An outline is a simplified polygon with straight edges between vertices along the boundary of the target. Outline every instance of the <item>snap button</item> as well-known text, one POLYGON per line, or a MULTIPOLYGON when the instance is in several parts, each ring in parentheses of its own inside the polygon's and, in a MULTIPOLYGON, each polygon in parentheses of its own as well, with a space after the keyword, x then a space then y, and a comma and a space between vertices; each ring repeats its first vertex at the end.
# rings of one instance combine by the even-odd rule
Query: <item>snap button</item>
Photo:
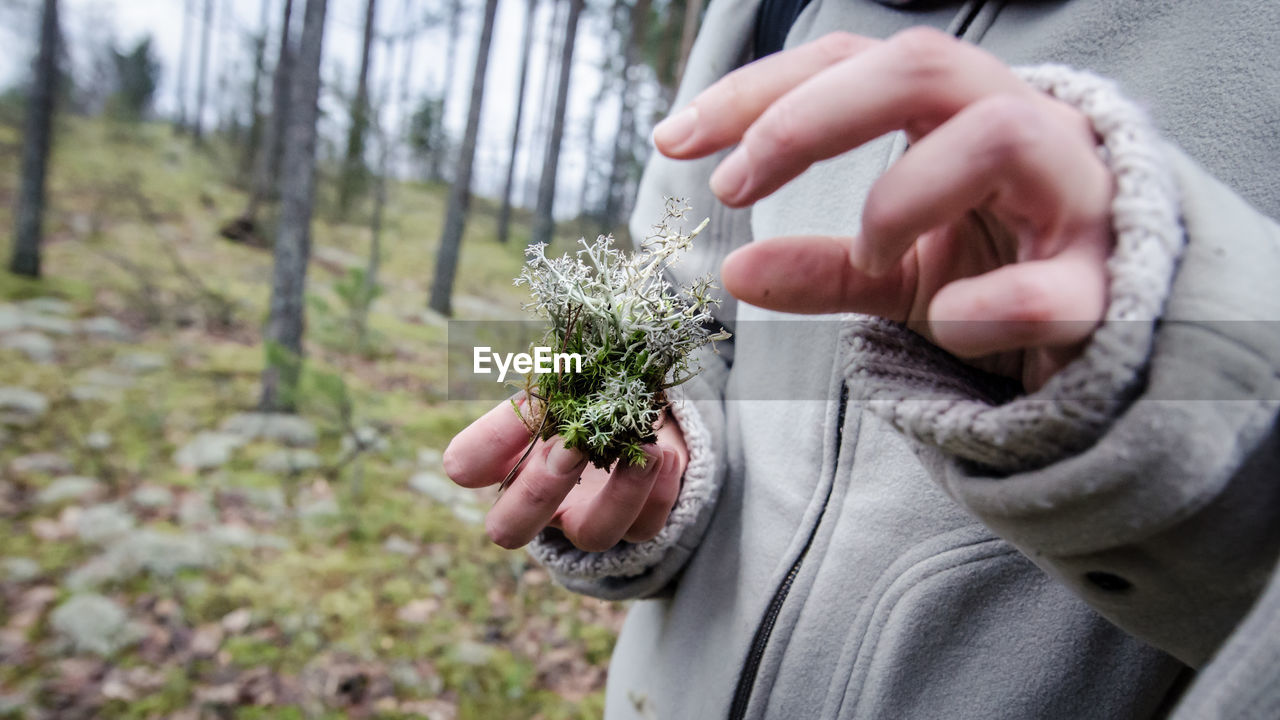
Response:
POLYGON ((1112 592, 1122 592, 1132 589, 1132 583, 1123 577, 1110 573, 1098 571, 1092 571, 1085 574, 1085 579, 1092 584, 1103 591, 1112 592))

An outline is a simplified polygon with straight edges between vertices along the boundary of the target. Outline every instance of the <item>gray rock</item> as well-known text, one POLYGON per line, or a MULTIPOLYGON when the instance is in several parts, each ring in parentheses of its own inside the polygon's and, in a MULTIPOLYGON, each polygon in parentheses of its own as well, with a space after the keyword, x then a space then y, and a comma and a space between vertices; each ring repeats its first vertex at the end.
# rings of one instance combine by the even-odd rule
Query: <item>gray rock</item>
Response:
POLYGON ((60 477, 38 492, 35 499, 38 505, 54 505, 67 502, 83 500, 101 494, 105 488, 102 483, 95 479, 90 477, 70 475, 60 477))
POLYGON ((390 448, 390 441, 375 428, 370 426, 362 426, 356 429, 355 433, 344 436, 341 441, 341 451, 343 455, 349 454, 355 450, 358 444, 363 447, 364 452, 375 453, 386 453, 390 448))
POLYGON ((119 503, 109 503, 86 508, 77 518, 75 524, 75 532, 85 542, 96 544, 104 544, 124 536, 135 527, 136 520, 119 503))
POLYGON ((72 473, 72 465, 66 458, 55 453, 46 452, 26 455, 15 458, 10 465, 10 469, 13 473, 21 475, 32 474, 63 475, 72 473))
POLYGON ((442 466, 442 451, 435 448, 419 448, 417 455, 417 462, 420 467, 430 469, 440 469, 442 466))
POLYGON ((222 432, 206 432, 198 434, 176 452, 173 457, 175 464, 189 470, 205 470, 219 467, 230 461, 233 452, 245 443, 246 439, 241 435, 222 432))
POLYGON ((179 504, 178 512, 179 522, 184 526, 190 527, 197 526, 207 526, 217 521, 217 513, 208 496, 200 492, 194 492, 183 497, 179 504))
POLYGON ((42 333, 26 331, 28 332, 19 332, 4 336, 0 341, 0 347, 20 352, 26 355, 29 360, 39 363, 50 363, 55 360, 56 354, 54 343, 42 333))
POLYGON ((321 466, 321 459, 314 451, 302 449, 281 449, 267 454, 258 459, 256 466, 258 470, 267 473, 283 475, 293 474, 315 469, 321 466))
POLYGON ((109 433, 102 431, 95 431, 88 434, 85 439, 85 443, 88 448, 97 451, 103 451, 111 448, 114 443, 113 437, 109 433))
POLYGON ((257 546, 257 535, 253 530, 242 525, 225 524, 213 527, 206 534, 210 542, 221 547, 252 548, 257 546))
POLYGON ((135 351, 118 355, 113 362, 116 367, 127 372, 138 374, 145 374, 161 370, 168 366, 168 358, 161 354, 141 351, 135 351))
POLYGON ((63 584, 73 591, 82 591, 96 588, 108 583, 122 583, 145 572, 160 578, 171 578, 183 569, 201 569, 213 566, 217 559, 215 548, 199 536, 161 531, 149 528, 145 528, 119 536, 104 552, 68 574, 63 584))
POLYGON ((341 512, 337 501, 331 497, 325 497, 303 502, 297 509, 297 515, 303 520, 320 520, 338 516, 341 512))
POLYGON ((72 387, 69 393, 72 399, 82 403, 97 402, 112 403, 121 400, 122 393, 121 389, 88 384, 77 384, 72 387))
POLYGON ((83 333, 97 339, 118 342, 129 342, 133 340, 133 334, 126 326, 116 319, 109 316, 98 316, 82 320, 79 327, 83 333))
POLYGON ((146 528, 129 534, 113 545, 109 551, 135 564, 138 569, 159 577, 172 577, 181 570, 191 568, 204 568, 212 566, 216 558, 214 553, 201 537, 188 534, 172 533, 146 528))
POLYGON ((131 498, 136 505, 146 508, 160 508, 167 507, 174 502, 174 495, 168 488, 153 486, 146 486, 137 489, 132 493, 131 498))
POLYGON ((24 325, 25 315, 18 307, 10 304, 2 304, 0 307, 0 333, 8 333, 17 331, 23 329, 24 325))
POLYGON ((27 300, 21 303, 21 308, 28 313, 39 315, 69 317, 74 313, 74 306, 68 302, 57 298, 47 297, 40 297, 27 300))
POLYGON ((468 640, 463 640, 454 647, 454 655, 458 662, 468 665, 479 666, 487 664, 493 656, 495 650, 487 645, 468 640))
POLYGON ((41 567, 36 561, 25 557, 10 557, 4 559, 3 563, 5 579, 15 582, 27 582, 39 576, 41 572, 41 567))
POLYGON ((76 327, 73 321, 66 318, 54 316, 29 313, 25 313, 22 318, 22 326, 29 330, 35 330, 51 334, 68 336, 75 333, 76 327))
POLYGON ((286 498, 283 490, 277 487, 259 488, 235 488, 234 493, 241 495, 251 506, 275 515, 283 514, 287 508, 286 498))
POLYGON ((482 509, 472 504, 454 505, 451 510, 455 517, 465 524, 475 526, 483 526, 485 521, 485 511, 482 509))
POLYGON ((395 554, 410 555, 414 555, 418 553, 419 547, 414 543, 397 535, 392 535, 385 540, 383 544, 383 549, 388 552, 395 554))
POLYGON ((247 440, 263 439, 297 447, 311 447, 317 443, 317 430, 311 422, 298 416, 289 414, 257 413, 240 413, 226 418, 219 428, 222 433, 239 436, 247 440))
POLYGON ((465 492, 451 481, 434 471, 425 470, 416 473, 410 477, 408 483, 410 488, 444 504, 452 505, 466 499, 465 492))
POLYGON ((129 622, 126 612, 119 604, 108 598, 95 594, 80 594, 70 598, 51 613, 50 621, 54 631, 68 642, 74 651, 94 653, 103 656, 109 656, 135 642, 140 636, 138 629, 129 622))
POLYGON ((44 395, 27 389, 15 387, 0 387, 0 425, 7 425, 23 427, 33 425, 41 420, 49 409, 49 402, 44 395))
POLYGON ((113 372, 103 368, 92 368, 80 374, 78 379, 81 383, 114 389, 127 389, 134 386, 135 382, 134 377, 113 372))

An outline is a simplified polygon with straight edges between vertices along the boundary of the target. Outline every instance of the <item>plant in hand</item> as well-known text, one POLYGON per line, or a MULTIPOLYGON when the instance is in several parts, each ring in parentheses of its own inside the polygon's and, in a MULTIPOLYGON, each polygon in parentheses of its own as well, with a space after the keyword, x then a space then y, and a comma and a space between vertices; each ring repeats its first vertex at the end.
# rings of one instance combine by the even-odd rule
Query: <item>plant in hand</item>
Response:
POLYGON ((515 284, 528 286, 533 300, 523 307, 549 322, 542 344, 556 353, 576 353, 582 358, 581 371, 527 375, 526 388, 530 400, 523 413, 519 404, 512 403, 536 439, 562 436, 566 447, 580 449, 597 468, 607 468, 620 459, 634 466, 646 462, 642 445, 655 441, 655 426, 667 402, 665 390, 691 378, 700 370, 691 354, 702 345, 730 337, 727 332, 713 330, 711 309, 718 303, 709 274, 685 285, 673 286, 663 274, 691 244, 692 239, 707 225, 706 219, 689 233, 681 225, 690 209, 681 199, 668 199, 661 219, 634 254, 614 247, 613 236, 599 236, 592 244, 580 239, 581 249, 557 258, 547 258, 545 244, 532 245, 527 251, 528 259, 515 284))

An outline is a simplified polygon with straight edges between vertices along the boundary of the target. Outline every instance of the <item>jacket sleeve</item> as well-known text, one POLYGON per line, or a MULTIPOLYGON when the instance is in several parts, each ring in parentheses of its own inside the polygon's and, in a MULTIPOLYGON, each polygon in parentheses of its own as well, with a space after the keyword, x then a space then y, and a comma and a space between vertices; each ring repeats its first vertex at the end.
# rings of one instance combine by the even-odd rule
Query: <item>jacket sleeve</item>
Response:
POLYGON ((1110 264, 1109 312, 1081 356, 1035 393, 1023 394, 962 364, 898 325, 866 318, 851 322, 843 338, 850 386, 878 413, 914 441, 927 466, 950 495, 1119 626, 1195 667, 1206 663, 1260 593, 1280 551, 1280 439, 1276 423, 1280 397, 1280 296, 1274 290, 1280 271, 1280 227, 1155 135, 1141 113, 1104 80, 1054 65, 1023 70, 1027 81, 1086 112, 1102 140, 1119 188, 1112 208, 1116 246, 1110 264))

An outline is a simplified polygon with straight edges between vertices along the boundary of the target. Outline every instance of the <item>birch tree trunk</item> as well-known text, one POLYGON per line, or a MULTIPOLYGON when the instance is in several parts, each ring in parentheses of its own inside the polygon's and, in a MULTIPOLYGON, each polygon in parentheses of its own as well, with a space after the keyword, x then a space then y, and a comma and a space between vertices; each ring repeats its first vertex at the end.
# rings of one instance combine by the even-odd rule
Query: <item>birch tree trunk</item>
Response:
POLYGON ((193 121, 193 138, 198 143, 203 141, 203 125, 207 87, 208 66, 213 18, 213 0, 205 0, 203 16, 202 35, 198 71, 197 98, 195 114, 193 121))

